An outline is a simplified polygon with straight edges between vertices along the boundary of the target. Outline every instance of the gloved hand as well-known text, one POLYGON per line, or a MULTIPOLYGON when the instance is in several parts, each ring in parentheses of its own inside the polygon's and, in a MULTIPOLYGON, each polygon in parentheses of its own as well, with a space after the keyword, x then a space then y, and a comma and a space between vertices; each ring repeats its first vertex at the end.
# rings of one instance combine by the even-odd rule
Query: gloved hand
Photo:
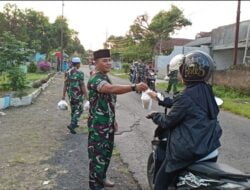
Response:
POLYGON ((148 119, 153 119, 154 115, 159 112, 154 111, 150 113, 145 117, 148 119))

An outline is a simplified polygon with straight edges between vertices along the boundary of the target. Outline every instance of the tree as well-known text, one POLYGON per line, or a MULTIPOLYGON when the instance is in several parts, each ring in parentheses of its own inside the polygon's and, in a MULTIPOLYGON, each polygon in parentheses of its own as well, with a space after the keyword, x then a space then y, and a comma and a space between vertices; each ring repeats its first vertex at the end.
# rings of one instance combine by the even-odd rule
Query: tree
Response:
POLYGON ((0 39, 0 72, 7 72, 8 74, 9 82, 10 80, 9 87, 13 90, 20 90, 22 91, 25 87, 25 83, 26 77, 25 73, 22 72, 19 66, 21 64, 25 63, 34 51, 31 50, 27 48, 27 43, 17 40, 14 35, 9 32, 3 32, 2 36, 0 39))
POLYGON ((170 11, 166 11, 162 10, 152 18, 151 23, 147 14, 140 15, 135 19, 133 24, 131 25, 127 35, 125 37, 121 36, 118 37, 114 36, 110 36, 104 45, 110 45, 111 50, 114 52, 121 52, 122 56, 127 60, 141 59, 142 60, 151 60, 153 55, 157 52, 154 52, 155 46, 158 41, 162 39, 166 39, 177 30, 179 30, 183 27, 191 25, 190 21, 184 17, 183 13, 184 12, 172 4, 170 11))
POLYGON ((14 35, 9 32, 3 32, 2 36, 0 39, 0 62, 1 67, 0 71, 2 72, 9 69, 10 68, 15 65, 17 65, 25 63, 32 54, 35 52, 27 47, 27 43, 17 40, 14 35))
POLYGON ((2 36, 4 31, 8 31, 9 33, 14 35, 17 40, 27 43, 28 47, 37 51, 38 52, 44 53, 49 57, 50 52, 56 49, 61 49, 61 30, 63 30, 63 47, 66 52, 71 55, 72 53, 76 52, 80 54, 84 54, 84 48, 81 44, 77 36, 78 34, 77 32, 69 28, 67 21, 67 19, 60 16, 57 17, 54 23, 49 23, 49 17, 45 16, 43 12, 39 12, 31 9, 20 10, 14 3, 13 5, 8 3, 4 7, 2 14, 0 11, 0 37, 2 36))
POLYGON ((76 34, 73 38, 74 39, 70 39, 70 40, 67 47, 66 46, 66 50, 65 50, 67 54, 71 55, 75 53, 83 55, 85 53, 85 49, 84 48, 81 44, 79 39, 76 34))
POLYGON ((30 9, 26 9, 25 12, 25 21, 24 28, 27 28, 26 33, 29 37, 29 38, 25 40, 31 48, 35 49, 38 51, 42 53, 47 53, 52 49, 51 44, 52 37, 51 33, 52 29, 51 30, 51 25, 49 22, 49 18, 45 16, 44 16, 43 12, 38 12, 34 10, 30 9))
POLYGON ((149 18, 147 14, 142 15, 137 17, 134 22, 134 24, 130 26, 129 34, 133 37, 132 38, 142 43, 147 44, 150 48, 151 46, 152 54, 153 54, 155 44, 160 40, 169 38, 170 34, 173 34, 176 30, 180 30, 181 28, 192 24, 189 20, 184 17, 183 12, 177 7, 173 5, 172 5, 170 10, 168 11, 161 10, 163 11, 161 11, 153 17, 153 18, 150 24, 149 22, 149 18))

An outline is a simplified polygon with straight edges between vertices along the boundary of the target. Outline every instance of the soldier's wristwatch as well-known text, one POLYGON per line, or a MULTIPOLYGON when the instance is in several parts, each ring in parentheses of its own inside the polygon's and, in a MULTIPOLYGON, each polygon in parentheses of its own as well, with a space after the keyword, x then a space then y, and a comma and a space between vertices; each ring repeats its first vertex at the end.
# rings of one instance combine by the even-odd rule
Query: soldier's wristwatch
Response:
POLYGON ((136 84, 132 84, 131 87, 132 91, 136 91, 136 84))

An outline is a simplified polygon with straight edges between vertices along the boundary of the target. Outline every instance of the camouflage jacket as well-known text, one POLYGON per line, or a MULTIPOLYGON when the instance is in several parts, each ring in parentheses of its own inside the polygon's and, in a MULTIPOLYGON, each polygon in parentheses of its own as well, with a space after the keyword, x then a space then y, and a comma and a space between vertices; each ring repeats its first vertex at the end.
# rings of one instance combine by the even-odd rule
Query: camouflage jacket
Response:
POLYGON ((167 75, 171 78, 169 79, 177 79, 178 77, 178 70, 174 70, 176 71, 172 71, 167 75))
POLYGON ((115 119, 115 113, 116 95, 112 94, 107 94, 99 92, 99 91, 104 84, 108 83, 112 84, 108 76, 99 72, 98 72, 90 78, 87 85, 89 93, 89 100, 90 104, 89 115, 88 123, 89 127, 93 126, 94 125, 104 125, 110 127, 114 125, 115 119))
POLYGON ((74 67, 70 68, 65 74, 65 80, 67 91, 67 93, 69 97, 70 101, 78 102, 82 102, 83 100, 83 93, 81 89, 81 86, 84 85, 84 73, 80 71, 79 71, 74 67))

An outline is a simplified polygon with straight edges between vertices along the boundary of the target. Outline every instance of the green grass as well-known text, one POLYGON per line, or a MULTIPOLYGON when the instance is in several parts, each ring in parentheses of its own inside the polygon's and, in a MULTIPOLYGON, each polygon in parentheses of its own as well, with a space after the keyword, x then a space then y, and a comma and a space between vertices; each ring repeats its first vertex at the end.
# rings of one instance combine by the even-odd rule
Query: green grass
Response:
POLYGON ((242 99, 238 98, 233 99, 227 98, 222 98, 224 102, 222 106, 223 109, 229 111, 238 115, 240 115, 246 117, 250 119, 250 98, 242 99))
MULTIPOLYGON (((48 75, 48 73, 27 73, 26 76, 26 88, 22 90, 24 91, 20 93, 20 92, 15 93, 14 97, 15 96, 24 96, 34 91, 34 88, 31 87, 31 85, 34 81, 44 79, 46 79, 48 75)), ((0 97, 5 94, 7 94, 13 92, 13 91, 8 88, 4 87, 7 86, 8 82, 8 78, 6 73, 4 73, 3 76, 0 76, 0 97)))
MULTIPOLYGON (((165 91, 167 88, 168 83, 166 82, 159 82, 161 83, 156 83, 156 89, 159 91, 165 91)), ((182 91, 184 89, 184 85, 180 83, 178 83, 177 86, 177 91, 182 91)))
POLYGON ((88 127, 85 125, 80 126, 77 130, 79 132, 83 133, 84 134, 88 134, 88 127))
POLYGON ((120 155, 120 153, 116 147, 114 147, 112 155, 116 157, 116 156, 119 157, 120 155))
MULTIPOLYGON (((222 86, 214 85, 213 88, 214 93, 217 97, 221 98, 224 102, 222 106, 222 109, 232 112, 232 113, 246 117, 250 119, 250 94, 248 94, 242 91, 226 87, 222 86)), ((161 91, 165 91, 167 87, 167 83, 163 82, 161 83, 157 83, 156 85, 156 89, 161 91)), ((179 83, 178 82, 177 90, 180 91, 184 89, 184 85, 179 83)))
MULTIPOLYGON (((37 80, 44 79, 48 76, 48 73, 27 73, 26 75, 26 79, 28 82, 32 82, 37 80)), ((0 79, 0 85, 6 83, 8 83, 8 79, 6 73, 5 76, 1 76, 0 79)))
POLYGON ((27 75, 27 80, 29 81, 33 81, 31 82, 38 80, 46 78, 48 75, 47 73, 27 73, 26 77, 27 75))
POLYGON ((125 73, 123 69, 119 70, 113 70, 113 68, 110 72, 111 75, 124 79, 129 79, 129 74, 125 73))
POLYGON ((242 91, 222 86, 214 86, 213 89, 215 95, 223 99, 224 102, 222 106, 223 109, 242 116, 246 117, 250 119, 250 95, 242 91))

